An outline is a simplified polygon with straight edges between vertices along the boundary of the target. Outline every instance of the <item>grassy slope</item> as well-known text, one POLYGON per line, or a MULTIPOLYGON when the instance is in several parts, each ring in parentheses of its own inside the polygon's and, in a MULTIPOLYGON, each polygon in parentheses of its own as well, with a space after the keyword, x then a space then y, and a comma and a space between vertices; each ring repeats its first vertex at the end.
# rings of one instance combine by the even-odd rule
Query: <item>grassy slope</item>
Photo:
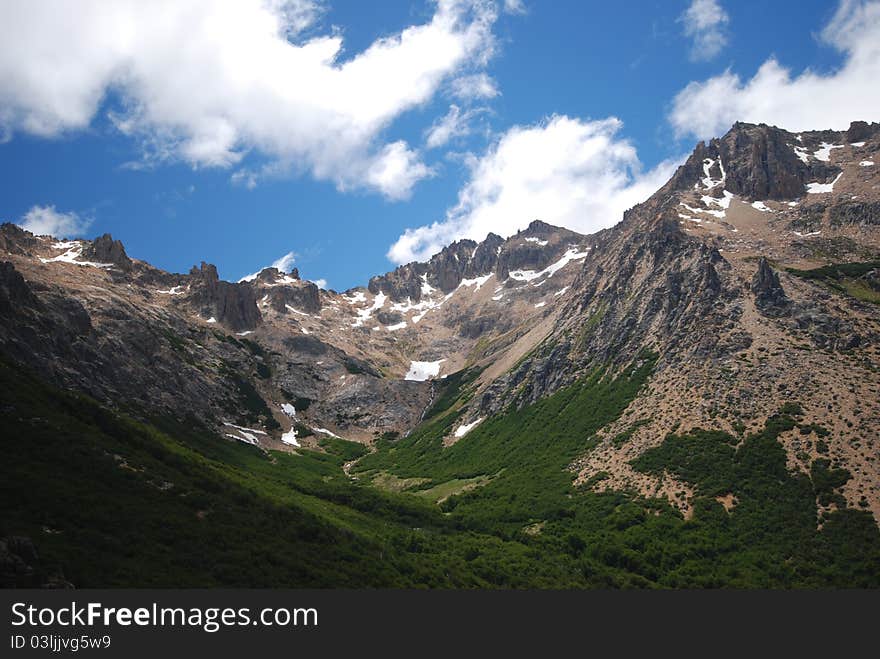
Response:
POLYGON ((346 479, 340 465, 358 455, 357 447, 341 441, 324 441, 327 453, 271 454, 219 438, 196 424, 161 418, 142 423, 109 411, 89 399, 50 388, 0 362, 0 391, 4 420, 0 466, 0 533, 32 536, 46 563, 57 563, 77 586, 420 586, 443 587, 764 586, 879 585, 880 536, 869 514, 849 509, 827 516, 821 533, 816 531, 815 497, 833 499, 846 474, 828 464, 815 464, 813 478, 789 475, 773 428, 739 446, 728 436, 673 438, 635 464, 646 471, 667 469, 696 484, 699 496, 694 520, 686 521, 665 503, 618 492, 602 494, 575 490, 567 464, 591 445, 593 433, 620 414, 647 378, 653 364, 649 358, 617 380, 598 372, 528 408, 487 420, 450 448, 442 448, 442 438, 456 422, 456 398, 467 395, 468 377, 446 391, 435 416, 405 439, 381 441, 379 452, 363 457, 355 467, 360 474, 381 473, 416 479, 413 493, 390 493, 346 479), (734 492, 740 502, 730 515, 711 498, 721 489, 734 492), (454 492, 469 478, 480 487, 448 497, 439 507, 429 502, 432 494, 454 492), (538 534, 523 531, 536 523, 543 523, 538 534))

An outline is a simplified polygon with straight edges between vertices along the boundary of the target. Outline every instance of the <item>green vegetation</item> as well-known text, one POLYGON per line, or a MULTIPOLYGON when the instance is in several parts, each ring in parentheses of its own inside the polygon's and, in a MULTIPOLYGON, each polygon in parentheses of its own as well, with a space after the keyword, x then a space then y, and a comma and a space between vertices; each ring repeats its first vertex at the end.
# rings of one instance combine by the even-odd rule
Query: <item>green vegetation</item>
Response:
POLYGON ((873 285, 865 277, 869 272, 880 269, 880 261, 870 261, 866 262, 835 264, 809 270, 800 270, 789 267, 788 272, 799 277, 820 282, 832 290, 869 303, 880 304, 880 293, 875 280, 873 285))
POLYGON ((436 383, 437 390, 434 403, 424 416, 427 420, 449 410, 451 406, 461 399, 463 393, 479 376, 483 369, 475 367, 459 370, 436 383))
MULTIPOLYGON (((813 461, 810 476, 788 472, 778 434, 797 427, 794 407, 770 420, 762 432, 741 438, 705 431, 672 436, 634 461, 633 468, 658 475, 671 474, 694 486, 693 517, 686 519, 666 502, 617 491, 600 493, 574 485, 570 463, 596 444, 595 433, 619 416, 648 379, 655 358, 646 354, 626 371, 616 375, 600 369, 531 406, 490 417, 450 447, 442 442, 458 424, 458 396, 468 396, 466 373, 439 393, 433 417, 406 437, 379 437, 374 453, 341 438, 321 438, 320 451, 266 452, 218 436, 194 419, 150 418, 142 422, 105 408, 85 396, 58 391, 0 360, 0 396, 5 410, 0 463, 0 535, 31 536, 47 566, 58 565, 76 586, 429 587, 781 587, 880 586, 880 534, 869 511, 846 508, 839 491, 850 475, 825 458, 813 461), (737 501, 729 513, 713 497, 732 494, 737 501), (817 519, 816 500, 837 505, 817 519), (341 468, 353 461, 353 480, 341 468)), ((608 476, 600 472, 589 486, 608 476)))
POLYGON ((635 469, 660 476, 666 472, 695 485, 694 516, 684 526, 693 558, 666 576, 668 585, 681 586, 696 578, 703 585, 723 584, 741 587, 843 586, 876 587, 880 584, 880 534, 871 515, 848 508, 837 490, 849 479, 848 471, 830 468, 829 460, 815 460, 809 476, 788 471, 779 434, 797 427, 794 418, 782 413, 768 420, 762 432, 747 436, 740 445, 724 433, 697 431, 684 435, 669 435, 661 445, 644 453, 631 463, 635 469), (732 493, 738 501, 729 515, 713 497, 732 493), (842 508, 817 520, 816 496, 824 506, 833 501, 842 508))

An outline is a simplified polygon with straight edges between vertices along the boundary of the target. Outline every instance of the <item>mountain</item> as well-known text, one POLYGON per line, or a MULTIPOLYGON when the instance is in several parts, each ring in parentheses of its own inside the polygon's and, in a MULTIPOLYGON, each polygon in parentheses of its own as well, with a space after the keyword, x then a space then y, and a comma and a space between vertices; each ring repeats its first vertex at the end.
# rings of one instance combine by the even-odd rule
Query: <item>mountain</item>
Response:
POLYGON ((790 132, 770 126, 738 123, 722 138, 699 144, 666 185, 609 229, 586 236, 536 220, 515 236, 456 241, 430 259, 371 278, 366 286, 339 293, 270 267, 236 284, 220 280, 215 266, 203 263, 186 274, 167 273, 128 255, 119 240, 67 241, 31 234, 9 223, 0 227, 0 347, 7 432, 6 491, 19 508, 3 510, 4 546, 48 547, 50 571, 4 550, 15 583, 136 584, 535 586, 876 586, 880 573, 880 466, 876 461, 880 410, 880 176, 880 125, 855 121, 847 131, 790 132), (108 525, 121 511, 73 515, 53 498, 21 503, 51 475, 61 475, 57 497, 91 502, 108 482, 130 506, 141 554, 106 547, 102 557, 119 569, 103 577, 88 549, 97 539, 110 546, 108 525), (176 559, 157 551, 154 512, 163 511, 186 550, 176 559), (281 575, 242 563, 234 548, 245 528, 281 575), (222 530, 227 538, 210 549, 218 568, 194 568, 188 554, 222 530), (310 552, 309 560, 280 559, 287 546, 310 552), (377 551, 387 558, 381 569, 364 566, 377 551), (127 580, 130 559, 147 565, 127 580), (81 481, 92 467, 102 474, 100 482, 81 481), (283 532, 272 508, 286 509, 283 532))

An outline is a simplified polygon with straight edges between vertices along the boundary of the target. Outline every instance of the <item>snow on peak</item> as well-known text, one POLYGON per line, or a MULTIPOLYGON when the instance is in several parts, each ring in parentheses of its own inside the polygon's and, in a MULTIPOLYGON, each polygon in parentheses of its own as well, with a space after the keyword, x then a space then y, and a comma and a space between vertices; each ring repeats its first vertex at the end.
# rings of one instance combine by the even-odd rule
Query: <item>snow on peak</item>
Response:
POLYGON ((439 375, 441 363, 446 359, 439 359, 441 360, 431 362, 429 361, 410 361, 410 368, 405 377, 406 381, 425 381, 439 375))
POLYGON ((56 249, 65 249, 66 251, 60 255, 49 259, 40 258, 41 263, 62 262, 84 266, 88 266, 105 269, 114 267, 113 263, 101 263, 78 260, 82 257, 83 244, 78 241, 55 242, 52 247, 56 249))

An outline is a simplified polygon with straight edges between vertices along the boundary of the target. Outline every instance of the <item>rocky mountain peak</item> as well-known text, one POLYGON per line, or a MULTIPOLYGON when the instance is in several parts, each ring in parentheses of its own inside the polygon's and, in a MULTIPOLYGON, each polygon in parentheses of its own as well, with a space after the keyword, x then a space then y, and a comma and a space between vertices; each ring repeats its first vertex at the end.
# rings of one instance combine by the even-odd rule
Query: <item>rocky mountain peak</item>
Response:
POLYGON ((26 254, 37 244, 37 240, 31 233, 12 223, 3 223, 0 227, 0 249, 12 254, 26 254))
POLYGON ((527 228, 506 239, 494 233, 489 233, 485 239, 479 243, 470 239, 459 240, 445 247, 426 262, 416 262, 400 266, 393 271, 370 279, 368 289, 374 295, 381 292, 395 301, 420 301, 426 286, 448 293, 454 291, 465 280, 495 274, 499 282, 507 279, 511 270, 532 270, 539 271, 556 261, 573 245, 583 244, 585 237, 573 231, 535 220, 527 228))
POLYGON ((193 267, 190 272, 191 290, 187 300, 198 309, 198 313, 205 319, 213 319, 236 331, 253 330, 261 321, 261 316, 256 303, 254 288, 247 283, 231 283, 220 279, 215 265, 203 262, 199 268, 193 267))
POLYGON ((112 263, 125 272, 131 271, 133 263, 126 253, 123 243, 119 240, 114 240, 111 234, 105 233, 84 246, 83 255, 85 259, 101 263, 112 263))
MULTIPOLYGON (((821 150, 832 143, 844 143, 849 137, 849 132, 817 131, 796 134, 773 126, 738 122, 722 137, 698 143, 691 155, 671 179, 669 187, 679 190, 701 189, 718 197, 724 189, 749 201, 768 200, 789 200, 801 197, 808 182, 830 180, 840 172, 839 168, 829 163, 821 150)), ((853 134, 861 135, 872 132, 871 126, 862 122, 854 125, 853 134)))

